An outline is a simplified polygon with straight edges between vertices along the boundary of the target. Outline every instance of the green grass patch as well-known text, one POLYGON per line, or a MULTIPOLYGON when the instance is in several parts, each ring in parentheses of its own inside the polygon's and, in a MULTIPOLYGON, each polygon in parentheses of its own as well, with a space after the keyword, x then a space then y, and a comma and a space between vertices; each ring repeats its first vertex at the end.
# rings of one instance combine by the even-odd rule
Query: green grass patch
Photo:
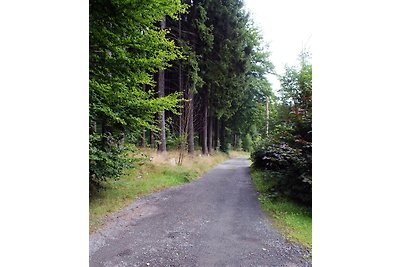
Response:
POLYGON ((312 248, 312 213, 311 208, 302 206, 290 200, 280 197, 276 197, 270 192, 274 184, 273 179, 269 179, 268 174, 255 168, 251 168, 251 175, 253 183, 260 194, 259 199, 262 207, 273 219, 274 224, 278 227, 288 239, 301 244, 310 249, 312 248))
POLYGON ((90 197, 89 206, 89 228, 90 234, 103 226, 104 222, 103 218, 123 208, 134 201, 138 197, 162 190, 163 189, 192 181, 214 166, 227 158, 221 154, 210 157, 186 157, 182 166, 168 164, 170 157, 175 156, 172 152, 165 158, 157 158, 157 154, 153 154, 154 158, 153 162, 147 161, 143 165, 130 169, 119 180, 111 180, 104 183, 104 189, 90 197))

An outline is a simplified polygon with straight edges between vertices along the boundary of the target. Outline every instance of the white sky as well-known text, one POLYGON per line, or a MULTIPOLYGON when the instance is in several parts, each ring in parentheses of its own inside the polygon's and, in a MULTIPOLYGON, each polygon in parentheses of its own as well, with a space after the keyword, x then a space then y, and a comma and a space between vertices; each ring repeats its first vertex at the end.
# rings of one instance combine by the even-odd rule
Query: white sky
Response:
MULTIPOLYGON (((312 37, 311 28, 311 23, 312 17, 311 15, 312 5, 310 0, 297 1, 295 0, 245 0, 245 5, 256 25, 262 31, 265 41, 270 44, 269 51, 272 53, 270 58, 278 74, 283 74, 285 64, 292 65, 296 64, 297 58, 303 46, 311 52, 311 41, 312 37)), ((274 75, 267 75, 275 92, 279 89, 279 82, 274 75)))

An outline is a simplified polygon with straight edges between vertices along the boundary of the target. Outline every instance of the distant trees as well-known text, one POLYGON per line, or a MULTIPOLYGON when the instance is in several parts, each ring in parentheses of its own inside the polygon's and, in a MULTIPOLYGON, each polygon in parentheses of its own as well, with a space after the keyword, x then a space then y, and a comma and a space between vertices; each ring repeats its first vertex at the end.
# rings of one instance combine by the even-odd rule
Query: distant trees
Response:
POLYGON ((267 49, 262 43, 260 34, 243 8, 243 2, 239 0, 218 1, 214 0, 150 0, 146 1, 130 0, 90 0, 90 15, 89 88, 90 92, 89 135, 90 183, 96 187, 105 179, 118 177, 132 162, 128 153, 135 154, 136 145, 157 144, 160 152, 173 148, 179 148, 193 154, 197 146, 205 155, 217 150, 227 151, 229 147, 251 149, 248 145, 249 138, 258 139, 265 130, 266 96, 272 96, 269 84, 264 74, 273 70, 267 49))
POLYGON ((275 111, 272 124, 271 134, 264 137, 263 141, 259 143, 252 155, 254 166, 264 169, 271 174, 268 179, 275 181, 275 191, 311 206, 312 190, 312 65, 310 62, 310 57, 306 52, 300 55, 299 65, 290 67, 287 65, 285 73, 281 78, 281 95, 280 100, 275 106, 275 111))
POLYGON ((212 47, 209 42, 201 47, 207 47, 207 51, 202 52, 199 64, 201 71, 201 76, 204 81, 203 87, 199 90, 202 104, 202 119, 203 123, 201 135, 203 154, 215 149, 227 152, 228 144, 237 147, 237 140, 245 137, 252 125, 260 128, 265 126, 253 116, 264 116, 266 108, 258 109, 254 107, 261 103, 265 106, 264 98, 271 93, 269 85, 264 76, 267 71, 272 71, 273 67, 268 58, 269 54, 261 42, 262 38, 257 29, 253 26, 248 14, 244 11, 242 1, 231 0, 227 1, 201 1, 208 19, 204 22, 212 31, 212 47))

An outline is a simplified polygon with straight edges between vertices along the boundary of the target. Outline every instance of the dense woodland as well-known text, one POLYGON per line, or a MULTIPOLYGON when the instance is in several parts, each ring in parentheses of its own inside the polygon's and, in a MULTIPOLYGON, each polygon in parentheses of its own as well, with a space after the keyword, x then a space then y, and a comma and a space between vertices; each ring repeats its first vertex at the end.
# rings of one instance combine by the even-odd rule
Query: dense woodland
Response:
POLYGON ((271 132, 267 133, 257 145, 252 155, 253 166, 266 170, 265 174, 265 178, 271 185, 271 193, 276 195, 290 198, 307 206, 311 206, 312 200, 312 65, 310 61, 311 56, 304 50, 299 57, 299 62, 297 66, 286 66, 286 70, 284 74, 280 79, 281 85, 280 96, 273 109, 273 113, 271 132))
POLYGON ((89 78, 90 102, 89 149, 90 169, 89 180, 92 188, 98 188, 103 180, 119 177, 126 168, 134 166, 139 147, 157 148, 160 154, 174 148, 192 155, 197 150, 206 156, 217 151, 227 152, 231 149, 251 151, 256 166, 280 172, 284 167, 270 165, 275 155, 292 153, 299 162, 295 170, 290 170, 289 176, 300 182, 301 192, 311 187, 311 66, 307 53, 301 53, 299 66, 287 67, 286 74, 281 77, 282 89, 281 97, 275 97, 266 77, 266 73, 274 73, 274 68, 269 59, 269 51, 258 30, 254 25, 241 0, 90 0, 90 21, 89 78))

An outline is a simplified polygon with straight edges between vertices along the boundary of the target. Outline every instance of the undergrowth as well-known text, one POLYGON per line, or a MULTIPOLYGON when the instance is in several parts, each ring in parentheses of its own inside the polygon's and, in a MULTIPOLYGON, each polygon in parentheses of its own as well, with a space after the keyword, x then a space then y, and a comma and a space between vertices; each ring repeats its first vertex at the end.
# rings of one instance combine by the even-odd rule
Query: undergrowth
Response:
POLYGON ((312 212, 311 208, 300 205, 286 198, 277 196, 272 190, 274 183, 273 179, 269 179, 269 174, 251 167, 251 174, 252 180, 259 194, 259 200, 263 209, 271 216, 272 216, 274 224, 279 228, 288 239, 299 243, 310 249, 312 248, 312 212))

